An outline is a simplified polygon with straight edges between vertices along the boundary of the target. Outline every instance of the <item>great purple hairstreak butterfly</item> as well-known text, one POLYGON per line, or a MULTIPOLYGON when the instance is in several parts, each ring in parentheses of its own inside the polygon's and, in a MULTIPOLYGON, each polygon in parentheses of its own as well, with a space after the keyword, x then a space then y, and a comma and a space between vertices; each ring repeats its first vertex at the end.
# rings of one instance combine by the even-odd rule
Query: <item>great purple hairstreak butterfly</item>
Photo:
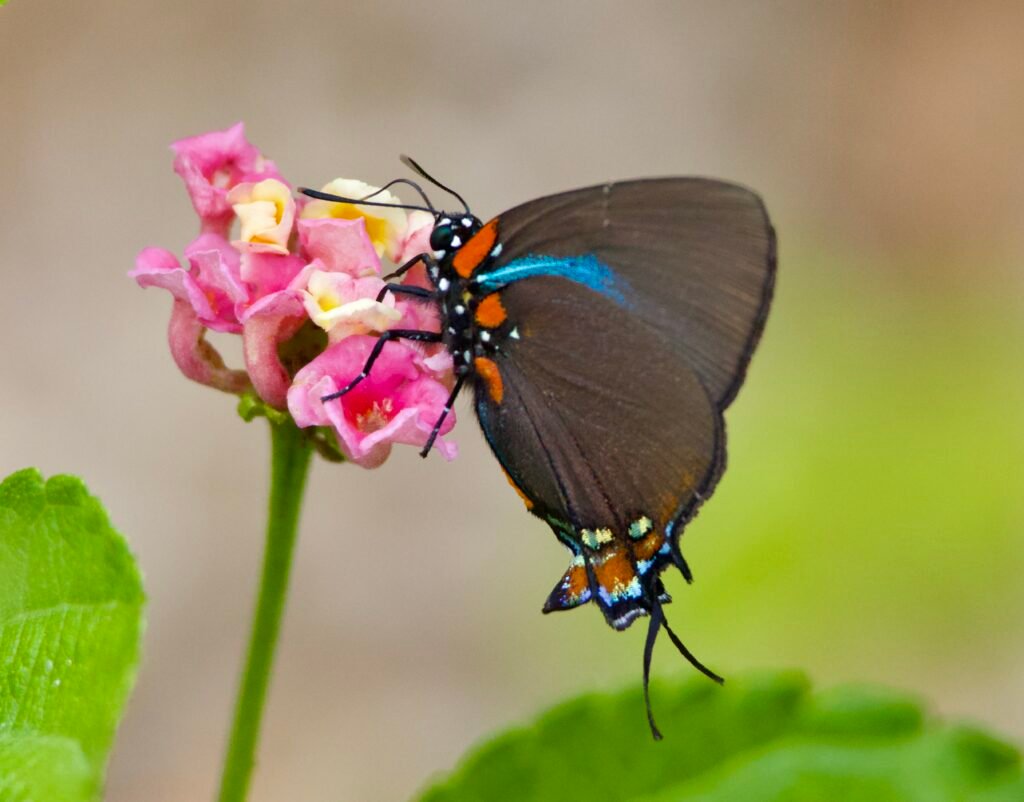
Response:
MULTIPOLYGON (((444 343, 454 358, 456 381, 424 456, 461 389, 468 383, 474 388, 476 414, 490 447, 529 511, 546 522, 572 554, 570 565, 542 607, 545 613, 596 603, 612 628, 622 631, 643 615, 650 618, 643 658, 644 695, 652 734, 660 739, 651 711, 648 683, 654 643, 661 628, 696 669, 719 682, 721 678, 700 663, 668 626, 662 606, 670 601, 659 574, 674 564, 689 582, 693 577, 680 549, 681 532, 713 491, 725 467, 724 411, 738 392, 768 314, 776 270, 776 237, 762 200, 739 185, 704 178, 674 177, 613 182, 531 200, 482 224, 461 197, 404 156, 406 165, 462 203, 461 213, 438 212, 420 185, 405 178, 390 182, 411 185, 425 202, 422 208, 436 215, 428 253, 401 266, 387 278, 399 276, 423 259, 433 290, 391 283, 385 291, 414 295, 440 307, 441 331, 389 330, 381 336, 358 377, 326 401, 346 393, 369 373, 385 342, 397 338, 444 343)), ((346 198, 304 189, 304 194, 327 200, 376 206, 372 198, 346 198)))

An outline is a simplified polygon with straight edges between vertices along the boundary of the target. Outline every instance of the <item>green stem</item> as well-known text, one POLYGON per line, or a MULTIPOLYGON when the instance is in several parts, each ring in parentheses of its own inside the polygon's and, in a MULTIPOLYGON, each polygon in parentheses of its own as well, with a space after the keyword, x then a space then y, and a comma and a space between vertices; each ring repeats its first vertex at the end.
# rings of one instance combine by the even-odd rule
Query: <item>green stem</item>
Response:
POLYGON ((272 457, 272 474, 263 568, 245 665, 236 701, 233 724, 224 765, 218 802, 244 802, 254 766, 260 728, 287 592, 301 503, 312 450, 307 440, 289 419, 281 424, 271 423, 272 457))

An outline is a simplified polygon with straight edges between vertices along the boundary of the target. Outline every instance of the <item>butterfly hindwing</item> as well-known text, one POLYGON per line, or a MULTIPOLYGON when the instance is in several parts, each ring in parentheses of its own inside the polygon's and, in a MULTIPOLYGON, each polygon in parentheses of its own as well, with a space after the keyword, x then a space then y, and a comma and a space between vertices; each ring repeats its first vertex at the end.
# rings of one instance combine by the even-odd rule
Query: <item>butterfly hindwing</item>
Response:
POLYGON ((652 596, 662 594, 657 574, 671 560, 678 532, 673 533, 673 523, 685 517, 710 493, 719 472, 722 434, 719 414, 696 374, 658 337, 620 305, 569 279, 546 275, 511 284, 499 296, 516 333, 493 358, 501 383, 500 398, 492 381, 478 380, 477 413, 488 440, 511 479, 527 500, 532 512, 547 521, 574 555, 571 566, 545 606, 547 610, 570 608, 594 598, 614 627, 622 628, 649 610, 652 596))

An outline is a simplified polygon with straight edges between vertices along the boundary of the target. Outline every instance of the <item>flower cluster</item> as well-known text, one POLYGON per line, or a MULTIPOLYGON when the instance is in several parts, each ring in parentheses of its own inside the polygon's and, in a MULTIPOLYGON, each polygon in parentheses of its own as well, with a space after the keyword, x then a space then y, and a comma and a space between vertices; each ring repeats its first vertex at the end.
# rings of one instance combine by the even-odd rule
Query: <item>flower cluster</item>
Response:
MULTIPOLYGON (((453 380, 451 358, 442 346, 389 340, 368 377, 341 398, 323 403, 321 397, 344 387, 359 374, 379 334, 391 328, 438 330, 437 311, 426 303, 387 293, 380 302, 382 264, 401 264, 426 251, 434 218, 427 213, 296 198, 276 166, 247 141, 242 124, 174 142, 174 169, 183 180, 200 221, 200 235, 183 249, 184 263, 163 247, 142 249, 131 274, 142 287, 162 287, 174 296, 169 332, 170 349, 177 365, 188 378, 237 395, 255 392, 266 405, 289 412, 299 427, 324 427, 333 432, 338 450, 347 458, 365 467, 376 467, 386 459, 394 442, 423 447, 442 410, 453 380), (231 370, 205 336, 208 330, 241 335, 246 370, 231 370)), ((362 198, 378 190, 359 181, 338 178, 322 188, 326 192, 350 198, 362 198)), ((402 278, 405 283, 430 286, 419 264, 402 278)), ((434 446, 448 459, 455 457, 456 447, 439 436, 434 446)), ((388 191, 377 194, 374 201, 399 203, 388 191)), ((455 419, 449 414, 440 434, 450 432, 455 419)))

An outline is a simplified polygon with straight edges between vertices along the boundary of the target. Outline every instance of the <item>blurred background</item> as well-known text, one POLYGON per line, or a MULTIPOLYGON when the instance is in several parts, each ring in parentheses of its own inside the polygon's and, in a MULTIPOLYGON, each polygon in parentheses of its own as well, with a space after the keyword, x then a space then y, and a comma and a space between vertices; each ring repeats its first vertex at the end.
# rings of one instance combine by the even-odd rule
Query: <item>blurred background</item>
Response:
MULTIPOLYGON (((197 227, 167 147, 173 139, 246 121, 249 137, 298 185, 354 176, 379 185, 402 173, 397 154, 407 152, 460 190, 484 217, 535 196, 611 178, 700 173, 742 181, 764 194, 781 238, 778 297, 745 388, 728 414, 731 465, 715 497, 683 537, 696 585, 669 575, 673 624, 700 657, 726 675, 751 667, 804 667, 819 684, 868 679, 918 691, 946 715, 980 721, 1024 742, 1024 90, 1023 7, 1018 3, 609 2, 413 3, 11 0, 0 12, 0 289, 0 473, 30 465, 84 476, 142 561, 150 600, 144 664, 110 767, 108 800, 162 802, 210 798, 215 782, 260 559, 268 445, 262 423, 242 424, 231 399, 182 379, 164 344, 170 300, 125 278, 139 248, 154 243, 180 252, 197 227)), ((479 739, 570 694, 639 681, 643 628, 613 634, 595 609, 542 618, 540 607, 568 560, 546 526, 525 513, 494 462, 464 401, 456 437, 463 455, 451 465, 404 449, 377 471, 319 463, 313 469, 276 681, 272 692, 253 800, 397 800, 407 798, 479 739)), ((692 670, 663 643, 654 670, 661 676, 692 670)), ((215 341, 235 360, 239 349, 221 337, 215 341)))

